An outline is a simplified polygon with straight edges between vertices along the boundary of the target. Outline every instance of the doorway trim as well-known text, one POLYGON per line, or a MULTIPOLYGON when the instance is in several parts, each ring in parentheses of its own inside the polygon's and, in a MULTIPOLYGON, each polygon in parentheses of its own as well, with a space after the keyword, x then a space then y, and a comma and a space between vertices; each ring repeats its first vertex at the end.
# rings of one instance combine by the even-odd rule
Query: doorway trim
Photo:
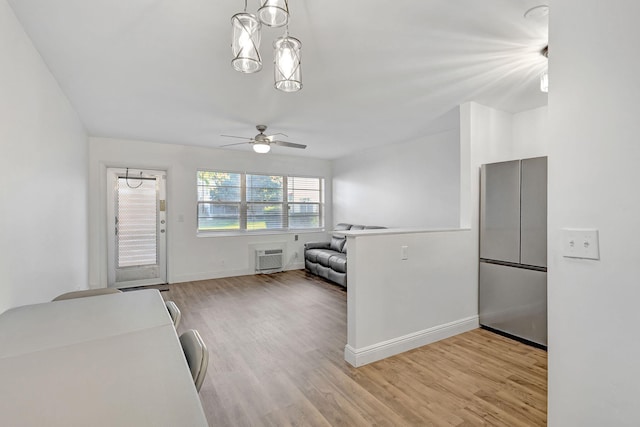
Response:
POLYGON ((149 285, 166 284, 168 275, 167 238, 168 231, 167 208, 167 171, 158 169, 115 167, 107 167, 105 176, 106 180, 106 219, 107 243, 107 287, 123 288, 149 285), (148 198, 151 188, 147 183, 153 182, 155 186, 155 213, 156 263, 152 264, 148 262, 140 267, 132 264, 117 267, 118 259, 118 237, 121 232, 120 227, 124 225, 118 218, 118 196, 123 186, 123 182, 127 183, 127 188, 133 189, 145 185, 148 198))

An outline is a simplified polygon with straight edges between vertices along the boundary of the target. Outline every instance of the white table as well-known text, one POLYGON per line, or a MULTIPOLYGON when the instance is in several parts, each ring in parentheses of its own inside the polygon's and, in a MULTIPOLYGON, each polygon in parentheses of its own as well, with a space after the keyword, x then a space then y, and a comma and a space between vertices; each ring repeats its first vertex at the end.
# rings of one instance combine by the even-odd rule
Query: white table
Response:
POLYGON ((0 419, 0 425, 23 426, 47 425, 54 426, 206 426, 207 422, 176 333, 159 292, 154 289, 24 306, 9 310, 0 315, 0 419))

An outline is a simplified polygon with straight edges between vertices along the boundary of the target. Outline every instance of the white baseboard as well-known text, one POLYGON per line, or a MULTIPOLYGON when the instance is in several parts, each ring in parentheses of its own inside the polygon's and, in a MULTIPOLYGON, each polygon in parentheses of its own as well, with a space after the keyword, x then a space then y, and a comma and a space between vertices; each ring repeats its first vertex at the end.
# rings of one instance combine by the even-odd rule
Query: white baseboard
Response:
POLYGON ((300 261, 302 262, 294 262, 287 264, 284 268, 285 271, 294 270, 298 270, 303 269, 305 268, 305 264, 304 261, 300 261))
POLYGON ((237 270, 231 270, 215 271, 194 273, 177 275, 170 279, 170 283, 179 283, 213 279, 229 277, 241 276, 254 274, 256 273, 245 269, 239 269, 237 270))
POLYGON ((358 367, 435 342, 447 338, 475 329, 479 327, 479 317, 476 315, 423 330, 362 348, 356 349, 348 345, 345 346, 344 355, 345 360, 354 367, 358 367))
MULTIPOLYGON (((169 283, 178 283, 214 279, 258 274, 255 271, 246 269, 239 269, 237 270, 229 270, 183 274, 175 276, 170 279, 169 283)), ((285 271, 304 269, 304 263, 297 263, 286 266, 285 271)))

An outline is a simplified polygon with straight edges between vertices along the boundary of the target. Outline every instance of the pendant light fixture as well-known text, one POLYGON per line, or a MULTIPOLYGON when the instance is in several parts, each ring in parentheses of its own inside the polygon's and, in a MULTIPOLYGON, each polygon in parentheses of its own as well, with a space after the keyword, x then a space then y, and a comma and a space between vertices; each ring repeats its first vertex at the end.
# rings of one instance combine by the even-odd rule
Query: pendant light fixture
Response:
POLYGON ((293 92, 298 91, 302 88, 301 73, 301 60, 300 56, 301 44, 299 40, 289 36, 287 31, 284 36, 277 39, 274 43, 274 72, 275 88, 284 92, 293 92))
MULTIPOLYGON (((548 93, 548 87, 549 81, 548 70, 546 70, 541 74, 540 79, 540 90, 545 93, 548 93)), ((541 53, 544 57, 548 59, 548 46, 546 46, 541 52, 541 53)))
POLYGON ((545 93, 548 93, 548 83, 549 81, 548 76, 548 72, 546 71, 542 73, 540 77, 540 90, 545 93))
POLYGON ((288 35, 289 12, 287 0, 260 0, 260 7, 257 12, 257 16, 247 12, 247 0, 245 0, 244 12, 234 15, 231 20, 232 24, 232 47, 233 55, 232 64, 234 69, 243 73, 254 73, 263 69, 259 51, 262 25, 273 27, 287 26, 284 35, 274 41, 274 85, 276 89, 285 92, 296 92, 302 88, 301 73, 301 41, 288 35))
POLYGON ((252 14, 246 13, 246 0, 244 12, 235 14, 231 19, 232 29, 232 50, 233 54, 232 65, 235 70, 244 73, 254 73, 262 70, 262 63, 259 51, 261 36, 261 22, 252 14))
POLYGON ((258 10, 258 17, 263 24, 272 27, 281 27, 287 24, 289 19, 288 0, 261 0, 261 6, 258 10))
MULTIPOLYGON (((537 22, 538 25, 542 24, 548 26, 549 6, 546 4, 541 4, 528 9, 524 14, 524 18, 529 20, 533 22, 537 22)), ((540 90, 545 93, 548 93, 548 84, 549 80, 548 71, 548 66, 540 76, 540 90)), ((548 44, 539 53, 548 59, 548 44)))

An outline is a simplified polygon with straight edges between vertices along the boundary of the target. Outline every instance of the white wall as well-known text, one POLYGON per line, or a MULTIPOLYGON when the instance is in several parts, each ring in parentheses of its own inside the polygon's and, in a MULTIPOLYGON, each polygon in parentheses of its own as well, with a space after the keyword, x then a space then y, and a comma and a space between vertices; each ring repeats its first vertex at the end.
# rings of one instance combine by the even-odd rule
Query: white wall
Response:
POLYGON ((86 133, 74 110, 22 28, 6 1, 0 0, 0 115, 2 123, 0 127, 0 182, 0 312, 13 306, 46 301, 63 292, 87 287, 87 171, 88 147, 86 133))
POLYGON ((460 174, 460 226, 473 229, 474 235, 474 241, 478 242, 479 212, 479 168, 481 164, 501 160, 510 150, 513 138, 513 124, 512 115, 472 102, 460 106, 460 161, 461 165, 460 174))
MULTIPOLYGON (((345 359, 355 367, 469 330, 478 326, 478 269, 479 167, 484 163, 547 155, 547 111, 545 107, 513 115, 474 103, 468 103, 460 107, 460 134, 455 143, 458 147, 458 167, 448 168, 457 175, 452 180, 456 185, 449 195, 456 201, 450 211, 455 227, 463 228, 454 231, 376 230, 348 233, 349 262, 348 323, 348 342, 345 348, 345 359), (407 260, 401 259, 401 249, 406 245, 410 256, 407 260)), ((393 146, 397 151, 378 149, 366 152, 356 160, 349 158, 339 160, 341 182, 335 184, 335 192, 350 188, 366 187, 368 181, 381 181, 376 176, 387 164, 395 165, 394 160, 399 157, 409 158, 418 147, 406 145, 393 146), (357 163, 355 174, 349 170, 350 161, 357 163)), ((425 168, 435 168, 445 174, 445 169, 438 166, 436 152, 424 165, 406 162, 414 168, 396 169, 404 176, 411 176, 425 168)), ((426 193, 424 202, 398 202, 401 207, 395 215, 389 212, 390 218, 407 218, 402 213, 429 204, 431 194, 426 193)), ((342 210, 356 212, 363 200, 344 192, 340 203, 347 206, 342 210)), ((442 142, 448 139, 439 134, 429 140, 442 142)))
POLYGON ((336 223, 342 222, 393 227, 416 227, 449 228, 458 226, 459 206, 459 130, 455 129, 433 135, 428 135, 420 140, 376 148, 335 160, 333 166, 334 218, 336 223))
POLYGON ((550 65, 549 117, 550 139, 549 172, 549 385, 548 418, 550 427, 573 426, 640 426, 638 399, 640 395, 640 341, 638 335, 640 320, 640 251, 632 244, 640 238, 640 123, 639 117, 640 83, 640 59, 638 53, 640 2, 583 0, 568 0, 553 3, 550 19, 550 65), (562 228, 594 228, 600 231, 600 261, 593 261, 562 258, 562 228))
POLYGON ((326 222, 331 225, 331 169, 329 161, 298 158, 274 154, 260 155, 250 152, 214 149, 148 142, 100 138, 90 138, 90 231, 90 281, 92 287, 103 287, 107 285, 106 200, 106 167, 148 168, 167 171, 167 207, 168 279, 170 283, 249 274, 254 274, 253 245, 282 245, 286 250, 286 269, 303 268, 303 244, 307 241, 328 239, 325 232, 303 233, 296 232, 300 239, 294 242, 294 233, 286 233, 262 235, 249 233, 241 236, 197 237, 196 178, 197 170, 204 169, 324 176, 327 184, 326 205, 326 222))
POLYGON ((476 252, 479 246, 479 190, 480 168, 481 164, 533 157, 547 156, 549 152, 547 106, 515 114, 511 114, 476 103, 470 102, 461 106, 460 111, 461 134, 460 141, 461 164, 460 211, 460 227, 470 228, 474 237, 476 252))
POLYGON ((348 342, 345 348, 345 359, 354 366, 359 366, 470 330, 478 327, 477 259, 471 232, 467 230, 443 231, 431 231, 371 230, 353 233, 348 236, 348 342), (408 258, 402 260, 401 251, 402 246, 407 246, 408 258))
POLYGON ((512 154, 514 158, 529 158, 534 157, 547 156, 549 152, 548 106, 538 108, 518 113, 513 115, 513 149, 512 154))
POLYGON ((476 103, 471 102, 461 106, 461 139, 463 145, 471 145, 472 167, 475 176, 479 177, 479 168, 481 164, 548 155, 548 129, 547 106, 515 114, 511 114, 476 103))

